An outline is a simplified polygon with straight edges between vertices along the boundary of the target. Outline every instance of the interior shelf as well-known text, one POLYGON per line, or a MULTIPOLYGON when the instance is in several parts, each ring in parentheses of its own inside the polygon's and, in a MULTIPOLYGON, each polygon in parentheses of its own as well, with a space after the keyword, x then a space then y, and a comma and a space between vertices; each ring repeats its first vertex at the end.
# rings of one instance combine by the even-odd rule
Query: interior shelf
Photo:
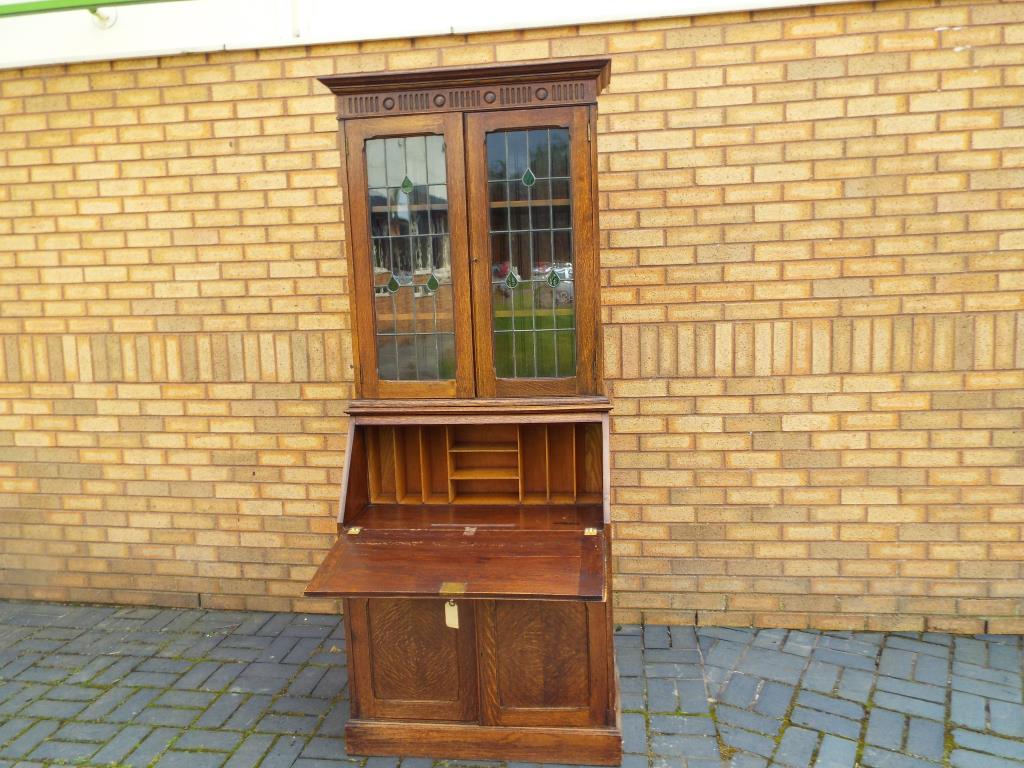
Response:
POLYGON ((480 468, 464 468, 451 470, 449 479, 456 480, 505 479, 518 480, 518 467, 482 467, 480 468))
POLYGON ((514 452, 518 451, 518 446, 514 443, 481 442, 483 443, 455 444, 450 447, 449 451, 455 453, 463 452, 476 453, 480 452, 485 453, 508 452, 514 452))

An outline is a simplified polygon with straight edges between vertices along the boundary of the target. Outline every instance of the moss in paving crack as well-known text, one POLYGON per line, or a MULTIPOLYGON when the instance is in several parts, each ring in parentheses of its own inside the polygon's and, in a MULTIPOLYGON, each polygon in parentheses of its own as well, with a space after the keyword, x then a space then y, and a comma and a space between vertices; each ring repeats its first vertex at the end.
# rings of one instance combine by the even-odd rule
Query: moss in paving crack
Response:
POLYGON ((866 742, 866 735, 871 712, 874 707, 873 694, 874 696, 874 684, 863 706, 864 712, 861 722, 861 729, 858 737, 855 755, 854 765, 858 766, 862 765, 863 758, 866 742))

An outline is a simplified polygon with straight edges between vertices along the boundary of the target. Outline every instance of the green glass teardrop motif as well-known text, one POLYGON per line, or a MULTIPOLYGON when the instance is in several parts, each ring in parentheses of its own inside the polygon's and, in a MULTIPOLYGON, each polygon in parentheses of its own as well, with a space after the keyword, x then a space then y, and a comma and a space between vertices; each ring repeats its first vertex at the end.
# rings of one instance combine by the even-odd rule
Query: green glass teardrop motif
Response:
POLYGON ((387 290, 392 294, 397 293, 400 288, 400 284, 393 273, 386 285, 387 290))
POLYGON ((546 281, 550 287, 555 288, 559 285, 561 281, 555 270, 551 269, 548 274, 546 281))
POLYGON ((514 289, 519 285, 519 280, 517 276, 513 270, 510 270, 504 282, 509 289, 514 289))
POLYGON ((437 291, 439 287, 439 282, 436 276, 432 272, 426 282, 426 286, 429 292, 433 293, 437 291))
POLYGON ((407 195, 411 193, 414 187, 414 185, 410 178, 407 175, 403 180, 401 184, 401 190, 407 195))
POLYGON ((523 184, 528 187, 532 187, 536 183, 536 178, 534 174, 531 169, 527 168, 521 179, 523 184))

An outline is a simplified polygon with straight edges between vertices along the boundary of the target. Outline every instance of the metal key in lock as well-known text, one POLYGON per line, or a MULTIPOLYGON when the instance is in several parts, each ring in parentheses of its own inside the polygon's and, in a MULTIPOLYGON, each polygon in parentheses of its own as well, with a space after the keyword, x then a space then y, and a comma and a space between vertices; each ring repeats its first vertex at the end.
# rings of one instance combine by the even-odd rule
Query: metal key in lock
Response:
POLYGON ((448 628, 459 629, 459 621, 458 606, 454 600, 448 600, 445 604, 445 622, 448 628))

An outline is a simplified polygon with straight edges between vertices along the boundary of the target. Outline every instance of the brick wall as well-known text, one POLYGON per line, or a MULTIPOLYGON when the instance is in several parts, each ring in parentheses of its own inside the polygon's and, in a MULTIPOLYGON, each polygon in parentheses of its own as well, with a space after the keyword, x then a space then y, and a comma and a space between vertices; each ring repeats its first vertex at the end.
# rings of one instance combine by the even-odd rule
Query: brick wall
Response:
POLYGON ((1024 631, 1024 212, 1024 3, 886 2, 503 33, 72 65, 0 73, 0 596, 269 609, 331 610, 334 603, 301 599, 301 588, 332 539, 352 373, 333 102, 315 75, 599 54, 613 57, 611 89, 600 99, 599 153, 606 371, 615 406, 613 438, 617 619, 847 628, 1024 631))

